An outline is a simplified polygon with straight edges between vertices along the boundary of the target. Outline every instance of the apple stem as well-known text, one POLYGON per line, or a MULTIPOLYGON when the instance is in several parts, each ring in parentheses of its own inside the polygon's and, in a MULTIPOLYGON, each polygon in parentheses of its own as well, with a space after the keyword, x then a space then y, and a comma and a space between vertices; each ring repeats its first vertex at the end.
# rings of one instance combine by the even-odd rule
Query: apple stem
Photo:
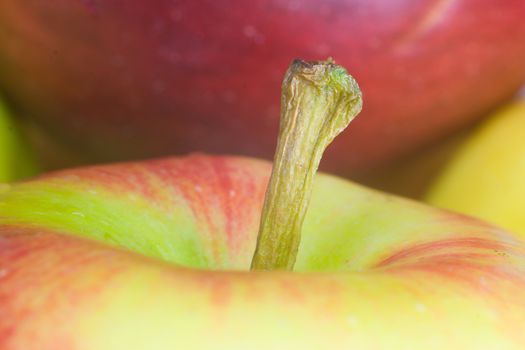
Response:
POLYGON ((311 195, 313 179, 324 151, 337 135, 345 129, 353 118, 362 110, 362 95, 357 83, 342 67, 335 64, 331 58, 326 61, 316 62, 293 61, 287 71, 282 84, 280 128, 272 172, 265 197, 255 252, 251 264, 251 270, 273 270, 278 269, 293 270, 299 248, 302 226, 311 195))

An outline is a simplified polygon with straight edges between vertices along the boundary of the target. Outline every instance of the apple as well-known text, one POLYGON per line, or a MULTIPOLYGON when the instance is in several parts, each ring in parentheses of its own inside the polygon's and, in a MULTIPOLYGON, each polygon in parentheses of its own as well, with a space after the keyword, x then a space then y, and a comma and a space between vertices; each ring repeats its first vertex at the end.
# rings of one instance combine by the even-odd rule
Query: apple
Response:
POLYGON ((525 236, 525 153, 525 99, 514 103, 498 111, 475 130, 464 143, 458 151, 456 155, 444 169, 427 194, 426 199, 431 204, 475 216, 495 223, 507 229, 525 236))
POLYGON ((519 349, 525 346, 522 326, 525 321, 525 242, 496 227, 469 218, 373 191, 325 174, 313 179, 324 148, 361 110, 361 94, 354 80, 331 61, 310 63, 294 61, 283 80, 281 126, 272 174, 268 162, 238 157, 215 157, 202 155, 65 170, 3 188, 0 200, 0 343, 1 349, 71 349, 386 349, 519 349))
POLYGON ((430 208, 418 203, 376 192, 328 175, 317 176, 312 199, 303 227, 301 244, 294 271, 249 272, 270 164, 249 158, 195 156, 68 170, 12 186, 0 196, 0 349, 25 349, 301 349, 522 349, 525 345, 522 327, 525 321, 525 248, 522 241, 500 229, 466 217, 430 208))
POLYGON ((340 137, 326 155, 325 168, 343 175, 366 172, 432 142, 470 123, 511 96, 525 80, 525 2, 521 0, 375 0, 330 0, 177 1, 69 0, 37 1, 1 0, 0 6, 0 85, 20 113, 29 116, 71 148, 81 149, 92 160, 117 160, 200 151, 239 154, 271 158, 279 118, 278 92, 283 66, 294 56, 316 59, 332 56, 352 70, 366 93, 367 103, 362 118, 355 123, 353 130, 340 137))
POLYGON ((1 101, 0 102, 0 187, 2 182, 8 182, 30 176, 35 174, 37 170, 36 161, 31 149, 19 128, 18 122, 14 121, 1 101))

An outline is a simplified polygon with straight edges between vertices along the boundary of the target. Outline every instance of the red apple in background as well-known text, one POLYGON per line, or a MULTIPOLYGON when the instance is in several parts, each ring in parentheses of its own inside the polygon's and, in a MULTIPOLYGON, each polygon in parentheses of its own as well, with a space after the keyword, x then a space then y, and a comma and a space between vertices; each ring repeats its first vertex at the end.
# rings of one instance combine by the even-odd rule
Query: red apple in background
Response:
POLYGON ((409 0, 289 1, 285 0, 221 1, 58 0, 50 1, 24 0, 2 0, 0 5, 0 85, 21 114, 29 116, 50 132, 93 157, 103 160, 134 158, 199 150, 269 157, 273 150, 279 115, 278 90, 284 67, 292 57, 319 58, 333 57, 352 70, 362 86, 367 102, 363 115, 353 128, 336 142, 326 156, 328 168, 342 174, 356 173, 389 161, 467 124, 513 94, 525 79, 525 2, 521 0, 409 0))

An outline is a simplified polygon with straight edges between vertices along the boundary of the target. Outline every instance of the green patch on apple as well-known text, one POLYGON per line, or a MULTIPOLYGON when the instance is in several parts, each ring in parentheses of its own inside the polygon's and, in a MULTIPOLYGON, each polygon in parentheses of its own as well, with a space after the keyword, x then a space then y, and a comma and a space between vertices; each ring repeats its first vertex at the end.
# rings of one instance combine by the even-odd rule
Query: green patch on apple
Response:
POLYGON ((314 177, 324 149, 361 110, 361 93, 354 80, 331 61, 310 63, 294 60, 283 81, 281 126, 273 168, 268 162, 241 157, 197 155, 66 170, 5 187, 0 197, 0 349, 25 349, 303 349, 521 349, 525 347, 525 243, 516 236, 481 221, 374 191, 325 174, 314 177), (336 70, 338 75, 337 83, 331 78, 336 70))
POLYGON ((35 159, 17 124, 13 119, 1 101, 0 102, 0 183, 4 182, 8 182, 27 177, 35 174, 37 170, 35 159))

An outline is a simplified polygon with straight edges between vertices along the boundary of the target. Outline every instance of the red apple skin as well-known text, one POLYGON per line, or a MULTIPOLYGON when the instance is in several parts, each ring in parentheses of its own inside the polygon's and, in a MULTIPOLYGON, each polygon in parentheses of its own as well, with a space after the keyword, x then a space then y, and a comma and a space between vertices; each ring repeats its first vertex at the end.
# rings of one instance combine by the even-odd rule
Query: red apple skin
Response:
POLYGON ((294 272, 247 272, 253 252, 264 194, 270 171, 270 164, 244 158, 193 156, 62 171, 2 189, 0 202, 0 349, 9 350, 219 349, 502 349, 523 349, 525 345, 525 245, 517 237, 482 222, 362 188, 354 184, 324 175, 318 175, 294 272), (194 241, 197 254, 187 254, 194 241))
POLYGON ((331 56, 348 69, 360 83, 366 102, 362 115, 355 123, 353 129, 338 139, 325 156, 327 168, 342 174, 352 174, 388 162, 471 122, 512 95, 525 80, 525 2, 521 0, 331 0, 177 1, 69 0, 35 1, 3 0, 0 6, 0 84, 19 111, 32 117, 50 132, 98 159, 112 160, 200 151, 270 157, 273 151, 279 116, 279 89, 284 69, 293 58, 322 59, 331 56))

